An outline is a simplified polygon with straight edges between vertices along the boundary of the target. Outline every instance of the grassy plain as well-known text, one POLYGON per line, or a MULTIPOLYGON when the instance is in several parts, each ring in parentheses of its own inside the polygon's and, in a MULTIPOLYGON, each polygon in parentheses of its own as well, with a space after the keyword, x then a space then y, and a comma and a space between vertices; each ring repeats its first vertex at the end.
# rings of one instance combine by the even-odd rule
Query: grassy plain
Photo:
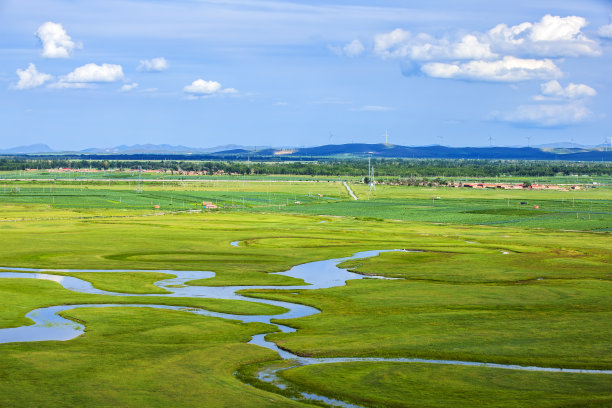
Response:
POLYGON ((307 366, 284 371, 280 374, 288 380, 337 399, 348 401, 365 406, 378 407, 446 408, 465 407, 516 408, 583 407, 609 407, 612 403, 609 375, 594 375, 516 371, 477 367, 466 367, 409 363, 344 363, 307 366))
POLYGON ((62 314, 87 323, 87 332, 79 338, 65 342, 18 343, 0 345, 0 406, 7 407, 202 407, 234 407, 242 405, 255 407, 306 406, 277 395, 250 387, 233 378, 232 373, 242 364, 274 359, 274 353, 269 350, 245 344, 253 334, 269 330, 267 325, 257 323, 239 324, 214 318, 205 318, 182 312, 127 308, 76 309, 62 314))
POLYGON ((361 200, 347 200, 320 203, 314 202, 288 209, 271 207, 265 211, 288 211, 305 214, 319 215, 323 214, 355 217, 464 224, 511 226, 534 228, 609 231, 612 229, 612 189, 604 188, 563 191, 515 190, 455 188, 442 187, 431 188, 378 185, 375 191, 369 191, 366 185, 352 183, 351 187, 361 200))
MULTIPOLYGON (((421 357, 579 368, 612 368, 610 341, 612 257, 609 232, 562 231, 566 229, 603 230, 610 228, 612 192, 607 189, 555 192, 442 189, 434 190, 380 185, 368 198, 364 185, 353 186, 361 200, 351 201, 340 183, 250 183, 228 184, 198 186, 198 192, 180 184, 143 187, 144 193, 134 192, 134 184, 91 184, 82 193, 76 184, 47 186, 20 183, 18 191, 0 195, 0 266, 52 268, 150 270, 143 273, 64 272, 92 282, 98 288, 121 292, 154 293, 153 281, 168 277, 155 270, 206 270, 216 272, 215 278, 189 282, 193 285, 283 285, 299 283, 297 279, 269 274, 304 262, 348 256, 357 251, 373 249, 407 249, 425 252, 390 252, 371 259, 346 262, 344 266, 362 273, 404 278, 390 281, 370 280, 352 281, 345 287, 311 291, 260 291, 249 295, 309 304, 322 310, 321 314, 283 322, 299 329, 297 333, 268 335, 283 347, 303 355, 421 357), (248 204, 219 211, 196 213, 175 212, 174 204, 181 194, 201 201, 216 194, 236 197, 248 194, 254 199, 248 204), (144 194, 173 202, 173 206, 153 211, 144 194), (520 201, 539 204, 543 212, 521 208, 520 201), (240 239, 240 247, 229 246, 240 239)), ((170 311, 115 308, 68 311, 66 315, 86 322, 86 335, 67 342, 0 344, 0 406, 75 406, 162 406, 184 395, 182 406, 193 406, 199 395, 210 406, 229 406, 240 400, 243 406, 290 406, 296 402, 243 385, 231 375, 241 365, 275 360, 275 354, 245 343, 251 334, 266 331, 264 325, 246 325, 170 311), (63 375, 68 383, 59 395, 47 390, 56 390, 63 375), (32 396, 34 383, 45 384, 32 396)), ((422 406, 526 406, 525 399, 510 403, 523 389, 534 406, 606 406, 609 402, 609 377, 569 376, 451 367, 370 363, 305 367, 284 373, 290 380, 321 393, 337 395, 372 406, 409 406, 416 397, 422 406), (558 397, 551 398, 536 389, 538 384, 558 397), (495 387, 485 388, 494 371, 495 387)), ((147 303, 192 306, 233 313, 275 313, 279 310, 265 305, 209 299, 167 299, 156 297, 110 297, 72 293, 52 282, 0 279, 0 328, 28 324, 25 314, 34 308, 60 304, 103 303, 147 303)))

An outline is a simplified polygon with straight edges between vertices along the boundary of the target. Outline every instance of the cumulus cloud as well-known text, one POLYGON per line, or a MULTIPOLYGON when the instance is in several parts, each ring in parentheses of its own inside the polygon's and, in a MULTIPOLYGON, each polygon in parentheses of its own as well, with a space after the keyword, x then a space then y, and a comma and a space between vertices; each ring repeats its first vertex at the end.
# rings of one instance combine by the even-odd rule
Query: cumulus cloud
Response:
POLYGON ((125 84, 121 87, 119 91, 122 92, 127 92, 132 90, 138 87, 138 83, 134 82, 130 84, 125 84))
POLYGON ((55 83, 49 85, 49 87, 61 89, 68 88, 85 88, 90 87, 95 83, 106 83, 115 82, 123 79, 124 77, 123 71, 121 65, 111 64, 106 64, 98 65, 94 63, 91 63, 78 67, 73 71, 62 77, 55 83))
POLYGON ((140 60, 140 63, 137 68, 138 71, 147 72, 160 72, 168 69, 169 65, 168 61, 164 57, 160 57, 147 60, 140 60))
POLYGON ((89 63, 77 68, 61 79, 65 82, 76 83, 101 82, 115 82, 122 79, 124 77, 121 65, 111 64, 106 64, 98 65, 94 63, 89 63))
POLYGON ((574 125, 584 122, 590 118, 593 114, 581 103, 575 102, 564 104, 521 105, 515 111, 505 115, 498 115, 498 119, 509 122, 525 125, 548 127, 552 127, 574 125))
POLYGON ((407 58, 419 61, 428 61, 436 59, 443 60, 456 59, 460 60, 471 59, 489 59, 497 56, 491 52, 490 45, 481 41, 477 36, 470 34, 463 36, 456 41, 452 41, 446 38, 437 39, 427 34, 423 33, 413 35, 408 31, 400 29, 396 29, 388 33, 379 34, 374 37, 374 53, 384 58, 407 58))
POLYGON ((377 34, 374 38, 374 52, 383 58, 400 57, 407 57, 410 53, 410 46, 409 41, 412 37, 410 32, 399 28, 387 33, 377 34))
POLYGON ((610 16, 610 23, 606 25, 599 27, 598 31, 597 31, 599 36, 605 38, 612 39, 612 13, 610 16))
POLYGON ((548 59, 543 60, 529 59, 522 59, 510 56, 507 56, 500 60, 490 61, 476 60, 465 63, 446 63, 434 62, 424 64, 421 68, 422 72, 429 76, 439 78, 448 78, 502 82, 511 82, 535 79, 547 79, 561 77, 561 72, 554 62, 548 59))
POLYGON ((400 59, 402 63, 402 70, 405 75, 412 75, 422 73, 433 77, 491 81, 520 81, 538 79, 552 79, 560 76, 561 72, 551 58, 590 56, 601 56, 601 50, 598 44, 581 31, 588 23, 583 17, 573 16, 566 17, 546 15, 540 20, 535 22, 525 22, 511 26, 500 24, 485 32, 476 32, 453 37, 446 36, 439 38, 426 33, 415 34, 399 28, 387 33, 381 33, 374 36, 374 54, 384 59, 400 59))
POLYGON ((499 24, 485 34, 486 41, 490 43, 492 48, 498 52, 521 56, 548 57, 560 57, 597 56, 601 55, 601 50, 598 44, 589 38, 581 31, 588 23, 583 17, 575 16, 560 17, 560 16, 545 15, 540 21, 534 23, 526 22, 510 27, 504 24, 499 24))
POLYGON ((358 40, 354 40, 342 47, 334 46, 329 46, 329 49, 337 55, 341 56, 354 57, 361 55, 365 50, 365 48, 362 43, 358 40))
POLYGON ((213 81, 209 81, 199 78, 183 88, 183 91, 189 94, 187 99, 197 99, 197 97, 204 97, 216 95, 221 94, 236 94, 239 92, 233 88, 222 88, 221 82, 213 81))
POLYGON ((67 33, 61 24, 52 22, 44 22, 35 33, 40 40, 43 47, 42 56, 46 58, 69 58, 74 49, 79 47, 79 45, 72 41, 71 37, 67 33))
POLYGON ((207 81, 200 78, 194 81, 189 85, 188 85, 183 88, 185 92, 192 94, 203 95, 209 94, 213 94, 221 89, 221 84, 216 81, 207 81))
POLYGON ((537 96, 535 100, 544 100, 547 98, 553 98, 576 99, 595 96, 597 94, 596 90, 589 86, 584 84, 578 84, 570 83, 565 88, 556 80, 552 80, 541 85, 541 91, 542 95, 537 96))
POLYGON ((42 85, 53 78, 52 75, 44 73, 38 71, 33 63, 30 63, 26 69, 17 69, 16 72, 20 80, 12 88, 21 90, 34 88, 38 87, 42 85))
POLYGON ((511 113, 505 114, 494 114, 493 118, 503 121, 515 123, 528 126, 551 127, 565 126, 578 124, 586 121, 593 116, 592 112, 586 107, 587 98, 598 94, 594 89, 584 84, 577 84, 571 83, 564 87, 556 80, 552 80, 541 84, 541 94, 532 98, 541 104, 521 105, 511 113))

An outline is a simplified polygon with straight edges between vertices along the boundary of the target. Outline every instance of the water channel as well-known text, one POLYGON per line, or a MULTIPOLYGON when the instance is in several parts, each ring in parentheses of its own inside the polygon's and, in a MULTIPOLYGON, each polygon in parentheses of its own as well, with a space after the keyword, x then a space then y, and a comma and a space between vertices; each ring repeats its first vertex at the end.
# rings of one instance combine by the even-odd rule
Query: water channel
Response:
MULTIPOLYGON (((383 279, 387 278, 357 274, 336 266, 347 260, 373 257, 381 253, 399 250, 375 250, 356 253, 350 257, 311 262, 295 266, 287 271, 275 274, 293 277, 305 281, 304 285, 282 286, 236 286, 214 287, 184 285, 189 281, 214 277, 214 272, 203 271, 148 270, 140 272, 158 272, 174 275, 175 277, 155 282, 156 286, 170 292, 165 294, 154 294, 148 295, 111 292, 98 289, 88 282, 74 277, 56 275, 52 272, 138 272, 131 270, 112 270, 64 269, 60 270, 46 269, 0 267, 0 278, 38 279, 54 281, 69 290, 81 293, 120 296, 192 297, 199 298, 231 299, 262 303, 283 307, 288 311, 277 315, 241 315, 212 312, 204 309, 162 305, 126 304, 99 304, 59 305, 32 310, 25 316, 34 321, 33 325, 11 328, 0 329, 0 343, 58 340, 63 341, 73 339, 83 334, 85 328, 82 324, 58 316, 60 312, 83 307, 143 307, 183 311, 200 315, 236 320, 246 323, 251 322, 260 322, 275 325, 281 332, 295 332, 294 328, 282 324, 271 323, 271 319, 292 319, 311 315, 321 312, 315 308, 294 303, 241 296, 237 292, 246 289, 310 290, 335 287, 345 285, 347 280, 368 278, 383 279)), ((266 334, 253 335, 249 343, 276 351, 282 359, 293 361, 292 367, 306 365, 348 362, 394 362, 444 364, 530 371, 597 374, 612 374, 612 370, 592 370, 536 367, 478 362, 405 358, 316 358, 302 357, 278 348, 276 344, 266 340, 266 334)), ((258 374, 259 380, 271 383, 282 389, 286 386, 276 374, 280 369, 265 369, 258 374)), ((308 393, 302 393, 303 399, 315 399, 331 405, 352 408, 357 406, 351 404, 308 393)), ((235 241, 230 244, 235 247, 239 247, 240 241, 235 241)))

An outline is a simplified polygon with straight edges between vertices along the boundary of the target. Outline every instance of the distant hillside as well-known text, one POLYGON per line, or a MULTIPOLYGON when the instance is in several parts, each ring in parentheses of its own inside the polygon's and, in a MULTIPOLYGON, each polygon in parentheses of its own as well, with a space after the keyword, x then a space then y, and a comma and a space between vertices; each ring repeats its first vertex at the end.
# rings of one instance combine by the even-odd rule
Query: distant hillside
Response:
POLYGON ((544 149, 529 147, 449 147, 436 145, 428 146, 407 146, 383 144, 368 144, 352 143, 354 144, 326 145, 306 148, 282 149, 267 149, 255 151, 220 151, 215 154, 225 156, 229 155, 248 156, 252 159, 259 157, 278 157, 284 160, 292 158, 338 158, 361 157, 394 158, 428 158, 451 159, 503 159, 526 160, 581 160, 589 161, 612 160, 612 153, 603 151, 599 149, 586 149, 582 148, 570 149, 544 149))
POLYGON ((229 145, 218 146, 209 148, 196 148, 179 145, 159 144, 160 145, 150 144, 137 144, 132 146, 124 145, 108 148, 89 148, 80 151, 84 153, 101 154, 175 154, 204 153, 212 153, 220 151, 238 149, 244 149, 243 146, 229 144, 229 145))
MULTIPOLYGON (((435 145, 427 146, 403 146, 399 145, 351 143, 351 144, 328 145, 300 148, 285 148, 255 147, 229 145, 206 148, 192 148, 184 146, 163 145, 124 145, 106 149, 86 149, 80 152, 57 153, 53 155, 66 158, 124 160, 158 160, 162 154, 164 158, 176 160, 243 160, 266 161, 304 161, 353 158, 420 158, 443 159, 483 159, 506 160, 558 160, 581 161, 612 161, 612 149, 601 147, 586 148, 582 147, 548 147, 544 148, 528 147, 451 147, 435 145)), ((0 153, 7 155, 27 155, 33 158, 36 154, 53 153, 52 149, 45 145, 33 145, 8 149, 0 153)))
POLYGON ((31 145, 19 146, 7 149, 0 149, 0 154, 23 154, 44 153, 51 153, 55 151, 46 144, 33 144, 31 145))

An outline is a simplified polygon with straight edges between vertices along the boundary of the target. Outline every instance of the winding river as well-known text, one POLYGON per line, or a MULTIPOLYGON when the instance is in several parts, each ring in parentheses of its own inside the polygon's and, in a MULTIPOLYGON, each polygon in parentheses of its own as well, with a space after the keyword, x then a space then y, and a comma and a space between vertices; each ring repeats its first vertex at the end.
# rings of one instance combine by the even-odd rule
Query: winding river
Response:
MULTIPOLYGON (((145 296, 168 297, 182 297, 231 299, 262 303, 283 307, 288 311, 277 315, 241 315, 212 312, 204 309, 162 305, 126 304, 98 304, 60 305, 32 310, 26 316, 33 321, 33 325, 12 328, 0 329, 0 343, 58 340, 69 340, 77 337, 84 333, 84 325, 59 316, 60 312, 83 307, 143 307, 183 311, 195 314, 237 320, 245 323, 252 322, 260 322, 275 325, 281 332, 295 332, 294 328, 282 324, 271 323, 271 319, 290 319, 308 316, 321 312, 315 308, 294 303, 241 296, 238 291, 246 289, 270 289, 295 290, 331 288, 345 285, 347 280, 365 278, 366 276, 350 272, 337 266, 347 260, 373 257, 381 253, 398 250, 376 250, 356 253, 350 257, 311 262, 295 266, 288 271, 275 273, 303 280, 306 284, 291 286, 228 286, 222 287, 186 286, 185 282, 214 277, 214 272, 201 271, 147 270, 141 272, 160 272, 174 275, 176 277, 155 282, 155 285, 169 292, 165 294, 153 294, 145 296)), ((516 370, 595 374, 612 374, 612 370, 593 370, 522 366, 479 362, 406 358, 316 358, 302 357, 278 348, 276 344, 265 339, 267 333, 254 335, 249 343, 276 351, 282 359, 293 361, 292 367, 303 365, 348 362, 394 362, 444 364, 487 367, 516 370)), ((0 278, 20 278, 50 280, 58 283, 68 290, 82 293, 119 296, 144 296, 140 294, 128 294, 105 291, 95 288, 91 283, 77 278, 52 274, 55 272, 136 272, 131 270, 66 270, 0 267, 0 278)), ((282 388, 286 387, 277 375, 279 368, 260 371, 258 378, 282 388)), ((357 407, 351 404, 308 393, 302 393, 304 398, 319 400, 331 405, 347 407, 357 407)), ((240 241, 235 241, 230 244, 235 247, 239 247, 240 241)), ((369 278, 384 279, 388 278, 367 276, 369 278)))

